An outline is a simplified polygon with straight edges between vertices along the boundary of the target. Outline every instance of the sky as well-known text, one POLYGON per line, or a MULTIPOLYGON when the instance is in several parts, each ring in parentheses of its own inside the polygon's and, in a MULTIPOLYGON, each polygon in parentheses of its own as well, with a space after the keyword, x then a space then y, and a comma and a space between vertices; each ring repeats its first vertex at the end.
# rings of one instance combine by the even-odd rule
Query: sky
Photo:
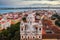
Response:
POLYGON ((48 6, 56 6, 60 7, 60 0, 0 0, 0 8, 3 7, 35 7, 48 6))
MULTIPOLYGON (((49 7, 47 6, 52 7, 60 7, 60 0, 0 0, 0 8, 9 8, 14 7, 12 8, 24 7, 49 7)), ((13 12, 13 10, 0 10, 0 13, 11 12, 13 12)), ((14 10, 14 12, 17 11, 21 11, 19 10, 14 10)))

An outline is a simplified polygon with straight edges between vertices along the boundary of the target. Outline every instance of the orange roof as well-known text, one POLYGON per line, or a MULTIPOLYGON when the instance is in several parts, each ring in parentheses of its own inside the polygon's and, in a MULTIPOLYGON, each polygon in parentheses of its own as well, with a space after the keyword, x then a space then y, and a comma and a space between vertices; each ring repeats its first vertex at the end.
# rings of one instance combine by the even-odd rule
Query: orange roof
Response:
POLYGON ((15 22, 11 20, 11 24, 15 24, 15 22))
POLYGON ((42 30, 42 34, 46 34, 45 30, 43 28, 42 30))

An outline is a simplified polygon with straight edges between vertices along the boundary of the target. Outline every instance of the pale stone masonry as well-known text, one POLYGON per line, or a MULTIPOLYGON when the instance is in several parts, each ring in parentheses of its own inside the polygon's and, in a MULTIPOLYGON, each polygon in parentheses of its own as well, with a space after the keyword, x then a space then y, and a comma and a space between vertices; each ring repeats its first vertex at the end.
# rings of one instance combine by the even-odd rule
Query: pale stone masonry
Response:
POLYGON ((43 27, 41 20, 37 20, 40 22, 34 22, 36 21, 35 18, 36 13, 34 12, 32 13, 28 13, 28 17, 27 15, 26 20, 28 22, 23 22, 23 20, 21 21, 20 28, 20 33, 21 39, 25 39, 23 38, 30 39, 34 39, 35 38, 42 39, 42 25, 43 27))

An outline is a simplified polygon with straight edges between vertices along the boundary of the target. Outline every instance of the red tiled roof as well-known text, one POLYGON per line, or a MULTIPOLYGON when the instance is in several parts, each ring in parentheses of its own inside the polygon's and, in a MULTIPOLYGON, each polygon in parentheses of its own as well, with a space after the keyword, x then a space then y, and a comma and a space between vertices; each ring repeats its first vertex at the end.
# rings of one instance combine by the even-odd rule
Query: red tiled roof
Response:
POLYGON ((43 28, 42 30, 42 34, 46 34, 45 30, 43 28))

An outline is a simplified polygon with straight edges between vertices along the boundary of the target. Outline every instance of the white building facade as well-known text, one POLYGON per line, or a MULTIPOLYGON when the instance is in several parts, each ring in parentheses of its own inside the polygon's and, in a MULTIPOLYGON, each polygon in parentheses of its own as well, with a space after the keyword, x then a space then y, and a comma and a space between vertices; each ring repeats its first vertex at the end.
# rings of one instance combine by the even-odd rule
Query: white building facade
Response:
POLYGON ((40 22, 35 22, 35 12, 31 13, 28 13, 28 17, 27 15, 26 20, 28 22, 23 22, 23 20, 21 21, 20 28, 20 33, 21 39, 25 39, 24 38, 28 40, 30 39, 34 39, 39 38, 37 39, 42 39, 42 25, 43 27, 41 20, 38 21, 40 22))
POLYGON ((11 24, 11 20, 5 19, 7 18, 2 18, 0 21, 0 29, 2 30, 3 29, 7 29, 8 26, 9 28, 11 24))

